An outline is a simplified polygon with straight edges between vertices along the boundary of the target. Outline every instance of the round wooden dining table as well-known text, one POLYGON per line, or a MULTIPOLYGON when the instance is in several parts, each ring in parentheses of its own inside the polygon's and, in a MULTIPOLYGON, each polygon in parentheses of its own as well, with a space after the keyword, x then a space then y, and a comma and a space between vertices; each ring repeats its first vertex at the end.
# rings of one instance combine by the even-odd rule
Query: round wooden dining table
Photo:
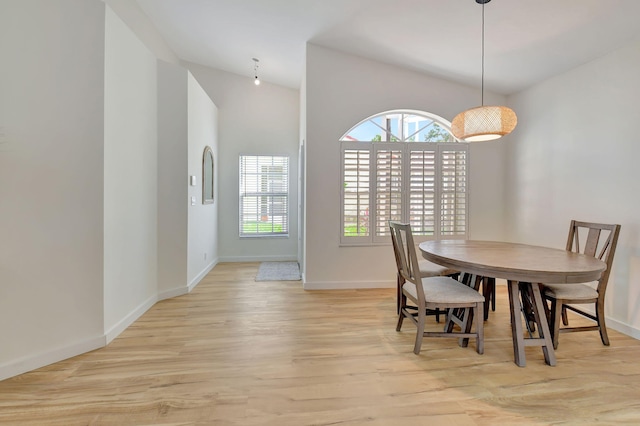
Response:
POLYGON ((556 360, 541 293, 542 283, 555 284, 583 283, 598 280, 607 266, 604 262, 593 257, 560 249, 506 242, 469 240, 442 240, 422 242, 419 247, 425 259, 449 268, 486 277, 507 279, 515 363, 523 368, 526 364, 525 353, 525 346, 541 346, 547 365, 556 365, 556 360), (530 335, 525 338, 520 312, 520 289, 530 296, 531 309, 537 328, 537 336, 530 335))

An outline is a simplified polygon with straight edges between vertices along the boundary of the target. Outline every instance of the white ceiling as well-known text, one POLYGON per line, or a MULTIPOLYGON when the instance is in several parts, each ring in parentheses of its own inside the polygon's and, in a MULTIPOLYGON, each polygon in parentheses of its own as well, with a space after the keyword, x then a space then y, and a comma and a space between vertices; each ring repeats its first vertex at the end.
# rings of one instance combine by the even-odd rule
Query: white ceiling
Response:
MULTIPOLYGON (((254 57, 260 60, 259 75, 262 80, 293 88, 299 88, 304 67, 305 46, 308 42, 475 86, 480 86, 481 62, 482 6, 471 0, 136 0, 180 59, 253 78, 254 57)), ((542 80, 594 59, 635 39, 640 39, 640 0, 494 0, 485 5, 485 88, 503 94, 514 93, 542 80)))

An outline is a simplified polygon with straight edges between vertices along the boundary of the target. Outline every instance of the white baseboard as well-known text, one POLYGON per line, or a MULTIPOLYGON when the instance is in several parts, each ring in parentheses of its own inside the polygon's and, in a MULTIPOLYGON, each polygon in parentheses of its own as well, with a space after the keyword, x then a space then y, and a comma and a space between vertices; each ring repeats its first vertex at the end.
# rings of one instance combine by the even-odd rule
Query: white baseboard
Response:
POLYGON ((71 345, 54 349, 40 354, 31 355, 0 365, 0 381, 12 377, 58 362, 105 346, 106 344, 105 335, 93 338, 71 345))
POLYGON ((191 281, 188 286, 188 292, 191 292, 200 281, 219 263, 219 258, 216 258, 210 263, 195 277, 191 281))
POLYGON ((158 296, 158 301, 180 296, 191 292, 204 277, 220 262, 216 259, 209 264, 186 286, 178 287, 161 292, 158 296))
POLYGON ((158 301, 169 299, 175 297, 181 296, 188 293, 190 291, 188 287, 184 286, 185 287, 178 287, 173 289, 167 290, 164 291, 158 294, 158 301))
MULTIPOLYGON (((622 322, 605 315, 605 322, 607 330, 612 329, 635 339, 640 340, 640 330, 633 327, 628 324, 622 322)), ((581 305, 580 308, 589 313, 595 316, 595 309, 591 308, 592 305, 587 307, 587 305, 581 305)))
POLYGON ((360 289, 392 288, 396 288, 396 282, 386 281, 347 281, 349 282, 341 281, 325 281, 309 282, 303 281, 303 288, 306 290, 317 290, 360 289))
POLYGON ((638 340, 640 340, 640 330, 632 327, 630 325, 622 323, 616 320, 606 317, 606 323, 607 329, 612 329, 638 340))
POLYGON ((218 260, 221 262, 236 262, 238 263, 251 262, 280 261, 297 261, 297 257, 295 255, 285 256, 281 256, 276 255, 272 256, 234 256, 222 257, 218 260))
POLYGON ((108 344, 132 324, 141 316, 146 312, 159 300, 157 295, 153 295, 146 300, 137 307, 115 325, 105 332, 106 345, 108 344))
POLYGON ((218 258, 208 265, 185 287, 181 287, 164 291, 150 297, 102 335, 76 344, 25 357, 0 365, 0 381, 12 377, 91 351, 106 346, 151 308, 158 301, 186 294, 192 291, 195 286, 218 264, 218 258))
POLYGON ((214 260, 204 268, 192 281, 187 287, 181 287, 164 291, 147 299, 109 330, 104 333, 106 344, 108 344, 112 341, 151 308, 154 304, 161 300, 182 295, 191 292, 194 287, 216 266, 218 260, 214 260))
MULTIPOLYGON (((640 329, 635 328, 625 323, 619 321, 608 316, 605 317, 607 329, 611 329, 619 332, 635 339, 640 340, 640 329)), ((595 310, 585 305, 580 308, 595 315, 595 310)), ((507 284, 506 280, 498 279, 496 281, 496 285, 505 285, 507 284)))

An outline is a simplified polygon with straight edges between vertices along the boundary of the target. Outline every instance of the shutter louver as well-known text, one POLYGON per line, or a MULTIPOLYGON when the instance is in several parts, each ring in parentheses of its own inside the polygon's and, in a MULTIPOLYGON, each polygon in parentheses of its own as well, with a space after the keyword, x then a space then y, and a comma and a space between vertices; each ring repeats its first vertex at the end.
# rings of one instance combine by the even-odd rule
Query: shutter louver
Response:
POLYGON ((409 189, 409 221, 414 235, 435 235, 436 225, 435 221, 436 167, 436 152, 433 150, 410 150, 409 189))
POLYGON ((369 171, 370 167, 370 154, 369 150, 349 149, 344 150, 343 177, 343 236, 347 237, 368 236, 370 235, 369 223, 370 185, 369 171))
POLYGON ((388 221, 391 220, 402 220, 402 151, 398 150, 385 150, 376 150, 376 202, 375 206, 376 212, 376 221, 375 236, 381 236, 390 235, 388 221))
POLYGON ((467 181, 466 171, 467 167, 466 163, 467 159, 466 152, 462 151, 450 151, 444 150, 441 154, 441 200, 440 213, 441 235, 446 236, 465 235, 467 231, 466 226, 467 207, 466 203, 467 181))

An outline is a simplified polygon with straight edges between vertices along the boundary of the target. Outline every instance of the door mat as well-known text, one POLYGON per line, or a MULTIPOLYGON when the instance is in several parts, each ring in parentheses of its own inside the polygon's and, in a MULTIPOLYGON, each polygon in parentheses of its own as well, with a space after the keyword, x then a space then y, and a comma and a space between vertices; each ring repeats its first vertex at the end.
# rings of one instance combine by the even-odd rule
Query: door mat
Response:
POLYGON ((301 280, 300 270, 297 262, 261 262, 255 281, 292 281, 301 280))

